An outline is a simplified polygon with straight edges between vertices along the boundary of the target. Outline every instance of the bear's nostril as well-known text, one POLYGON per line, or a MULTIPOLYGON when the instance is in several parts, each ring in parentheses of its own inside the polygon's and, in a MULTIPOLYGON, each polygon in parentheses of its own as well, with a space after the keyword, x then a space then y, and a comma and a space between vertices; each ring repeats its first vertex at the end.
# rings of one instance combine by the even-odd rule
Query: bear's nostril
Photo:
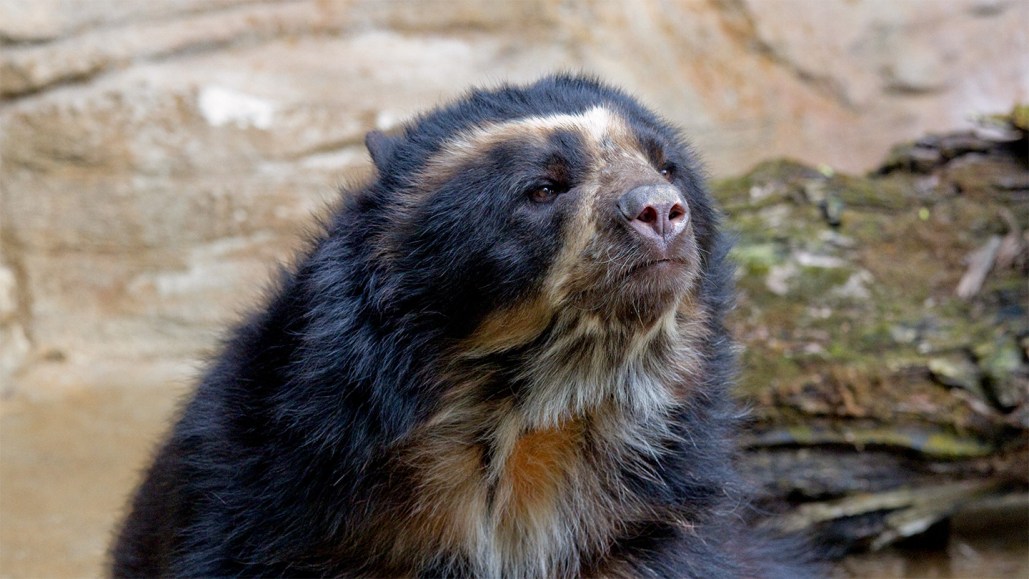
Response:
POLYGON ((676 220, 684 217, 686 213, 685 208, 681 204, 677 203, 672 206, 669 212, 668 216, 670 221, 675 222, 676 220))
POLYGON ((658 212, 654 207, 650 206, 646 206, 642 211, 636 219, 645 223, 654 223, 658 221, 658 212))

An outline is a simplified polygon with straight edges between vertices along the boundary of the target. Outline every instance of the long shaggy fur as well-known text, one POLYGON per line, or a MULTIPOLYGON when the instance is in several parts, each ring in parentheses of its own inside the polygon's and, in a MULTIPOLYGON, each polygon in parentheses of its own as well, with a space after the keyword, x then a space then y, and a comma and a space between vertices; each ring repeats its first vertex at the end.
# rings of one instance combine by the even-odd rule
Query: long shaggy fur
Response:
POLYGON ((115 576, 727 577, 798 576, 785 549, 749 528, 746 503, 732 465, 735 411, 728 394, 734 375, 733 345, 722 323, 733 293, 725 239, 693 154, 674 129, 625 94, 587 78, 556 75, 527 86, 483 90, 415 119, 396 135, 369 134, 368 145, 379 174, 369 184, 348 193, 312 249, 282 281, 265 308, 238 327, 201 382, 145 478, 112 551, 115 576), (614 207, 620 196, 635 186, 671 183, 689 211, 689 224, 659 262, 614 207))

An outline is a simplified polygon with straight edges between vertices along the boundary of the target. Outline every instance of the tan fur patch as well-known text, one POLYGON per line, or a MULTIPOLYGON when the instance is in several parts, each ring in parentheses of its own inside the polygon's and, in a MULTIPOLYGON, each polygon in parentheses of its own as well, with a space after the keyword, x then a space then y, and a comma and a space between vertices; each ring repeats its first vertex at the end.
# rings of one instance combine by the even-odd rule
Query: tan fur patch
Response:
POLYGON ((531 301, 498 311, 488 316, 479 326, 470 337, 465 340, 457 350, 460 354, 474 356, 498 352, 529 343, 546 329, 552 314, 552 309, 540 299, 531 301))
POLYGON ((469 538, 478 535, 477 527, 485 517, 486 489, 482 482, 481 449, 476 446, 442 438, 436 438, 413 450, 410 456, 411 464, 419 475, 415 501, 410 511, 401 515, 406 524, 406 530, 396 535, 393 550, 398 558, 408 557, 411 552, 429 553, 441 551, 458 552, 464 551, 469 538))

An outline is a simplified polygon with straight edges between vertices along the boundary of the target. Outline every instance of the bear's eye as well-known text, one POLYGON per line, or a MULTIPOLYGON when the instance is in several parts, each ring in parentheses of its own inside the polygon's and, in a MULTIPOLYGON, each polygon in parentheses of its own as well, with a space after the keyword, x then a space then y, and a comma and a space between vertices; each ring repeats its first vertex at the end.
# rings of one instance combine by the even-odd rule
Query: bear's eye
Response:
POLYGON ((672 181, 675 176, 675 166, 669 163, 665 163, 659 170, 660 174, 668 181, 672 181))
POLYGON ((532 188, 528 191, 528 195, 531 200, 537 203, 549 203, 554 201, 560 192, 561 192, 557 186, 550 184, 544 184, 532 188))

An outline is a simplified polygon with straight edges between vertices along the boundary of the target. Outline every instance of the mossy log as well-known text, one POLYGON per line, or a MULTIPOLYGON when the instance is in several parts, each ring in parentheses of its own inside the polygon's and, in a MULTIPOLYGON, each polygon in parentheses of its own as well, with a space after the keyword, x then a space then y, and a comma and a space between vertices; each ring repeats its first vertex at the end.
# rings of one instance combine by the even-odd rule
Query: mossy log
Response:
POLYGON ((1025 509, 1029 473, 1029 161, 1024 105, 973 132, 928 137, 895 148, 879 170, 860 178, 784 160, 763 163, 744 176, 716 183, 715 190, 737 235, 739 305, 731 321, 743 346, 740 394, 752 406, 752 428, 745 442, 744 470, 759 485, 766 507, 783 510, 779 523, 794 529, 811 528, 844 550, 881 546, 919 533, 956 512, 984 501, 1017 499, 1025 509))

